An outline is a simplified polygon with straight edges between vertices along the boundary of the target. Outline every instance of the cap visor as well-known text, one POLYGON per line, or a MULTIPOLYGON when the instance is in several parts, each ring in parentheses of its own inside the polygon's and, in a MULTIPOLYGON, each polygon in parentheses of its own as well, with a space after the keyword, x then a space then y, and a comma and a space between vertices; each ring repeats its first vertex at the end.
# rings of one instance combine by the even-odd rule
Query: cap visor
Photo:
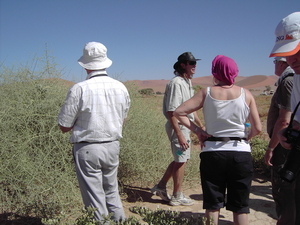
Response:
POLYGON ((300 49, 300 44, 299 40, 298 40, 291 42, 287 43, 285 42, 278 44, 276 44, 272 50, 270 55, 268 56, 271 57, 281 57, 290 56, 296 54, 300 49))

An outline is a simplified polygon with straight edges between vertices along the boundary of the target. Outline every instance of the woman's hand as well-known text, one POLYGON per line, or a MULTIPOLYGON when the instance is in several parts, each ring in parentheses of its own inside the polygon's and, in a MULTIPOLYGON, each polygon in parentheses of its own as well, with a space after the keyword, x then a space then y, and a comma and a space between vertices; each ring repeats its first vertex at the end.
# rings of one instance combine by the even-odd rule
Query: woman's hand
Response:
POLYGON ((207 138, 213 136, 209 134, 206 131, 199 127, 197 127, 197 128, 194 132, 197 136, 198 137, 201 148, 204 147, 205 147, 205 144, 204 143, 207 138))

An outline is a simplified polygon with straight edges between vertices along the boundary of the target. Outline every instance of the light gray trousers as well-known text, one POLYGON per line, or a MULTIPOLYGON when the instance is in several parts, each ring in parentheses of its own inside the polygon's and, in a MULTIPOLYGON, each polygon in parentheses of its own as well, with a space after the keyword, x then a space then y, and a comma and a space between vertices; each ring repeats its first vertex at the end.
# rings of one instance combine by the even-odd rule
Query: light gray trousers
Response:
POLYGON ((102 215, 107 215, 113 212, 112 219, 117 221, 126 219, 118 189, 117 173, 119 162, 119 154, 120 150, 119 141, 115 141, 107 143, 76 143, 73 147, 73 152, 77 176, 82 197, 85 207, 89 206, 98 209, 95 213, 95 219, 98 221, 103 219, 102 215))

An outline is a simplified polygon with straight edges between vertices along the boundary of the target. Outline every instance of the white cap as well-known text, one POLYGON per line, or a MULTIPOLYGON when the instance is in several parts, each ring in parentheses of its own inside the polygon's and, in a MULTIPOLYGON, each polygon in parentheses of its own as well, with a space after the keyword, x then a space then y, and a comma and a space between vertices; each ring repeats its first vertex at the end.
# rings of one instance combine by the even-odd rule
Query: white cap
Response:
POLYGON ((275 46, 273 48, 269 57, 284 56, 290 56, 296 54, 300 49, 300 12, 294 12, 281 20, 279 24, 277 26, 275 30, 276 40, 275 46))

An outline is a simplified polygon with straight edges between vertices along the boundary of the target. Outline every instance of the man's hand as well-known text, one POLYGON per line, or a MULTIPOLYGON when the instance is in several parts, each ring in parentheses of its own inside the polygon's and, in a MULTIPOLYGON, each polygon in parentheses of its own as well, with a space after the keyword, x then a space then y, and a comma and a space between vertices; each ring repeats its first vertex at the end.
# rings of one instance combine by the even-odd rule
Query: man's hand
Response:
POLYGON ((286 140, 287 142, 287 137, 286 139, 285 135, 287 128, 284 128, 286 129, 281 129, 283 130, 279 131, 277 135, 278 135, 279 141, 282 147, 286 149, 290 149, 292 148, 291 143, 287 143, 286 140))
POLYGON ((273 163, 272 165, 271 160, 273 156, 273 151, 271 150, 267 150, 264 157, 265 163, 265 164, 269 166, 273 166, 273 163))
POLYGON ((182 150, 184 151, 188 149, 190 146, 188 142, 183 135, 179 135, 181 136, 178 136, 178 140, 182 150))
POLYGON ((64 127, 60 125, 59 124, 60 129, 63 133, 70 132, 68 131, 72 130, 73 127, 67 128, 69 127, 64 127))

